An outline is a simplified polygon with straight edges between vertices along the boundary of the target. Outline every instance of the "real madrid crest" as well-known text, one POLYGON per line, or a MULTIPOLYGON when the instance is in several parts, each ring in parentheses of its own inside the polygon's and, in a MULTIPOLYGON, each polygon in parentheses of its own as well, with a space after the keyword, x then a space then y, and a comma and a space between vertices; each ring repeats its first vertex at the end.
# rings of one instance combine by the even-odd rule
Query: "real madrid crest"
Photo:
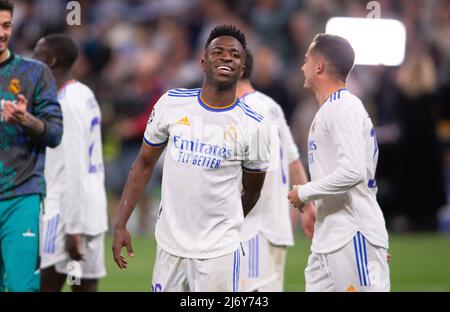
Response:
POLYGON ((232 125, 231 126, 227 126, 227 127, 224 133, 224 140, 230 142, 236 142, 237 140, 237 135, 238 137, 237 131, 238 133, 236 126, 232 125))

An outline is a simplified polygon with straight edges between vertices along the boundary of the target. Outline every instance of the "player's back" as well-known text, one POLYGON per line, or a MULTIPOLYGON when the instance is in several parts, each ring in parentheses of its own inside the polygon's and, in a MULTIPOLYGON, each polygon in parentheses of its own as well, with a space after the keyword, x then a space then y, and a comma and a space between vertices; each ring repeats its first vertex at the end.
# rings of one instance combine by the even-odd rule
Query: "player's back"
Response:
POLYGON ((360 231, 372 244, 387 248, 388 241, 384 218, 376 199, 377 189, 375 175, 378 153, 375 132, 371 119, 361 101, 346 89, 341 89, 333 94, 322 104, 311 125, 308 141, 308 158, 312 182, 328 177, 329 179, 317 185, 318 189, 328 189, 330 196, 325 192, 313 190, 314 186, 304 189, 304 194, 313 200, 315 195, 322 192, 321 199, 316 200, 317 214, 312 249, 316 252, 330 252, 350 241, 356 232, 360 231), (349 183, 356 183, 334 195, 330 185, 349 185, 349 183), (332 172, 334 177, 329 178, 332 172))
POLYGON ((64 131, 62 142, 56 149, 47 148, 47 152, 45 172, 47 183, 48 201, 55 204, 59 204, 64 221, 70 223, 75 218, 79 224, 82 224, 81 233, 95 235, 107 230, 106 197, 104 185, 104 174, 101 132, 101 113, 94 95, 88 87, 80 82, 73 80, 66 83, 58 92, 58 98, 61 104, 64 119, 63 123, 64 131), (81 215, 77 216, 73 214, 70 205, 79 205, 81 215))
POLYGON ((245 219, 241 231, 241 239, 245 241, 253 237, 258 231, 262 232, 271 243, 278 245, 293 245, 293 239, 292 229, 289 212, 289 203, 287 199, 287 195, 289 191, 289 164, 299 157, 297 148, 294 143, 282 110, 279 104, 275 102, 272 98, 258 91, 254 91, 243 96, 242 100, 253 109, 262 114, 265 118, 265 124, 271 128, 271 157, 270 166, 266 175, 260 198, 255 206, 245 219))

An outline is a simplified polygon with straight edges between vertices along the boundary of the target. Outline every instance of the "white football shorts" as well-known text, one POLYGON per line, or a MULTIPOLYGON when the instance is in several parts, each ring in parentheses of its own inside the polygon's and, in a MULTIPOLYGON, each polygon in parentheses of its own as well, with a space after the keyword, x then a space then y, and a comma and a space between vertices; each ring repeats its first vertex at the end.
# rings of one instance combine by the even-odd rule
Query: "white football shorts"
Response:
POLYGON ((341 248, 333 252, 324 254, 311 252, 309 257, 307 266, 305 270, 306 291, 311 292, 386 292, 390 291, 390 286, 389 267, 387 261, 387 249, 373 245, 358 231, 351 241, 341 248))
POLYGON ((169 253, 157 246, 157 255, 153 271, 152 284, 152 292, 237 292, 239 284, 240 265, 241 257, 241 250, 239 249, 232 253, 220 257, 208 259, 195 259, 178 257, 169 253))
POLYGON ((41 214, 40 223, 40 242, 41 270, 55 265, 55 269, 58 273, 65 274, 73 274, 82 279, 98 279, 106 276, 104 253, 104 242, 105 238, 103 233, 93 236, 81 234, 81 251, 84 256, 84 260, 74 263, 65 249, 65 237, 64 224, 58 210, 49 208, 47 204, 45 214, 41 214))

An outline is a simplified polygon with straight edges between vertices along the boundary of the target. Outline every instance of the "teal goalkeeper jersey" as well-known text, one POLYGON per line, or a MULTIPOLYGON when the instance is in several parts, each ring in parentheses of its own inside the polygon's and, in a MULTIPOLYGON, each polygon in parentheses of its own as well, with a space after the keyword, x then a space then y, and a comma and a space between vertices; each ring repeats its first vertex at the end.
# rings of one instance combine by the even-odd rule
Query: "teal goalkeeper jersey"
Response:
POLYGON ((63 131, 61 108, 57 100, 56 84, 50 69, 43 63, 14 54, 12 54, 7 60, 0 64, 0 100, 16 100, 18 94, 23 94, 28 100, 28 111, 36 117, 43 121, 45 125, 45 131, 39 138, 32 138, 20 125, 14 124, 12 125, 0 120, 0 200, 28 194, 40 194, 45 195, 45 182, 44 178, 45 150, 46 146, 55 147, 60 143, 63 131))

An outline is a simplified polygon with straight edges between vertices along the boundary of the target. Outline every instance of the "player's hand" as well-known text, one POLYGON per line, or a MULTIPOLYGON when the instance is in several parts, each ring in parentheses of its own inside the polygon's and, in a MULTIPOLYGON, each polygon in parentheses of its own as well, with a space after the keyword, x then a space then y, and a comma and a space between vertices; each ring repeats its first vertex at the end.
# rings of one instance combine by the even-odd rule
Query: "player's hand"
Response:
POLYGON ((390 264, 392 260, 392 255, 389 253, 387 253, 387 260, 388 264, 390 264))
POLYGON ((308 203, 310 204, 305 205, 303 209, 303 213, 301 214, 300 215, 302 227, 305 234, 307 238, 311 240, 313 236, 314 232, 314 226, 316 218, 315 211, 315 209, 313 203, 308 203))
POLYGON ((65 247, 71 258, 77 261, 79 261, 84 260, 84 256, 81 251, 81 239, 80 234, 66 234, 65 237, 65 247))
POLYGON ((2 116, 5 121, 10 124, 15 124, 17 123, 22 124, 25 119, 25 117, 27 113, 27 106, 28 102, 24 95, 19 94, 17 98, 17 101, 4 101, 3 108, 3 114, 2 116))
POLYGON ((113 239, 113 243, 112 248, 114 260, 120 269, 126 269, 128 264, 128 263, 125 257, 121 255, 121 251, 122 247, 126 247, 128 256, 133 257, 134 254, 132 248, 131 241, 131 237, 129 233, 125 227, 114 227, 113 239))
POLYGON ((298 209, 303 213, 303 207, 306 205, 300 199, 298 195, 298 185, 294 185, 292 190, 289 192, 288 197, 288 198, 290 202, 294 207, 298 209))

